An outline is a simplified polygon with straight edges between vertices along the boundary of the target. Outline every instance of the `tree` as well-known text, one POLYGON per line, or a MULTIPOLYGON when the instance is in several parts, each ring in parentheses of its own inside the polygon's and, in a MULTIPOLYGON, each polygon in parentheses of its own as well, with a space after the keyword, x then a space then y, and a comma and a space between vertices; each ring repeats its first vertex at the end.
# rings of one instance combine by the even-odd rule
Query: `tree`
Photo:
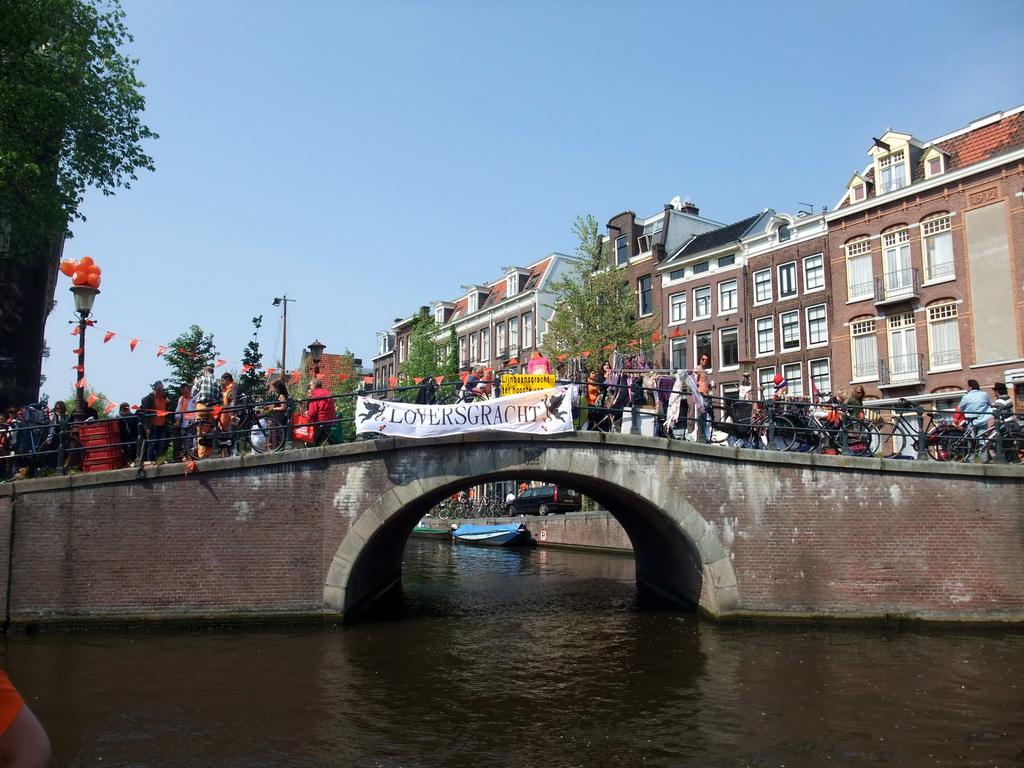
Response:
POLYGON ((43 331, 53 294, 57 265, 70 222, 83 218, 78 209, 89 186, 111 196, 118 188, 129 188, 139 169, 153 170, 152 158, 142 150, 142 141, 158 137, 139 120, 146 104, 133 68, 138 63, 118 51, 131 37, 123 24, 124 14, 116 0, 0 0, 0 315, 0 356, 8 370, 0 371, 1 399, 32 401, 38 391, 43 331))
POLYGON ((183 384, 192 385, 195 379, 201 372, 203 367, 211 363, 217 354, 212 334, 206 334, 196 325, 192 325, 189 331, 180 335, 169 343, 168 350, 162 357, 173 372, 168 378, 167 392, 176 394, 183 384))
POLYGON ((637 318, 636 299, 626 279, 625 269, 610 263, 608 247, 599 231, 598 221, 591 215, 584 218, 578 215, 571 230, 580 238, 576 251, 579 257, 566 275, 550 286, 556 300, 550 306, 555 310, 544 338, 544 348, 548 355, 576 356, 610 347, 615 350, 636 349, 632 342, 651 338, 655 329, 654 320, 637 318))
POLYGON ((251 319, 254 326, 254 332, 243 353, 242 360, 243 366, 252 366, 247 370, 243 369, 238 381, 240 389, 248 395, 252 403, 267 401, 267 393, 266 380, 262 370, 262 354, 259 347, 258 334, 262 324, 262 315, 251 319))

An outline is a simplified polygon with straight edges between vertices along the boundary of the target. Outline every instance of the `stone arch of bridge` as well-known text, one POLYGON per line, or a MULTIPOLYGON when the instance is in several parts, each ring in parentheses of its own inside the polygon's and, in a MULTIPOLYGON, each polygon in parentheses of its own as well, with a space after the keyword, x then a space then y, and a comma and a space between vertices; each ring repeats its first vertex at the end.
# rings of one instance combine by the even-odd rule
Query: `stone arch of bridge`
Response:
POLYGON ((686 499, 682 481, 672 469, 682 462, 657 466, 673 458, 632 446, 618 446, 599 441, 582 447, 578 442, 524 440, 512 438, 489 443, 462 440, 443 446, 404 445, 401 458, 384 456, 398 482, 361 513, 337 549, 326 578, 324 606, 352 618, 361 607, 400 582, 404 547, 413 528, 436 503, 467 486, 511 478, 540 481, 574 487, 606 508, 622 526, 633 547, 638 585, 663 596, 718 617, 734 612, 739 604, 736 581, 729 557, 715 530, 686 499))

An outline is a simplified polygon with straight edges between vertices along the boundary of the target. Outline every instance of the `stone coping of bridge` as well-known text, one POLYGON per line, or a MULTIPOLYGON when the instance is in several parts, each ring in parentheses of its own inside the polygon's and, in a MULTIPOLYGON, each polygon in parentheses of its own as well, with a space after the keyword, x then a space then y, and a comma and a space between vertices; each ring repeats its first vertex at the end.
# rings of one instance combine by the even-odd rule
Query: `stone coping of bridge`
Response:
POLYGON ((406 449, 422 449, 427 443, 433 447, 462 444, 572 442, 584 445, 605 445, 616 448, 660 451, 681 456, 698 456, 767 465, 833 468, 847 467, 883 473, 941 476, 968 476, 1024 481, 1024 465, 990 464, 971 464, 865 457, 840 456, 752 449, 613 433, 577 432, 554 435, 538 435, 492 431, 426 439, 404 438, 381 438, 331 446, 292 449, 274 453, 252 454, 226 458, 211 458, 198 461, 191 471, 185 463, 169 463, 138 468, 76 473, 13 481, 0 486, 0 498, 27 493, 117 483, 139 482, 159 478, 179 476, 196 477, 206 474, 233 471, 243 468, 266 468, 271 466, 345 458, 349 459, 406 449))

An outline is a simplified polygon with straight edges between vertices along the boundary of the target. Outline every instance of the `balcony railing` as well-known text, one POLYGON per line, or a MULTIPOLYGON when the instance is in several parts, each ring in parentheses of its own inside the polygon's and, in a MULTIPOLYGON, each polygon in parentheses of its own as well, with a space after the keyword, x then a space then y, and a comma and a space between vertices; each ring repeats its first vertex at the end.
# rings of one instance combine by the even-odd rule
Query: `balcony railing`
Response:
POLYGON ((875 278, 875 305, 910 299, 919 298, 920 294, 920 285, 919 270, 915 268, 909 268, 885 273, 875 278))
POLYGON ((894 387, 918 384, 924 382, 924 354, 912 354, 880 359, 878 365, 878 375, 879 387, 894 387))

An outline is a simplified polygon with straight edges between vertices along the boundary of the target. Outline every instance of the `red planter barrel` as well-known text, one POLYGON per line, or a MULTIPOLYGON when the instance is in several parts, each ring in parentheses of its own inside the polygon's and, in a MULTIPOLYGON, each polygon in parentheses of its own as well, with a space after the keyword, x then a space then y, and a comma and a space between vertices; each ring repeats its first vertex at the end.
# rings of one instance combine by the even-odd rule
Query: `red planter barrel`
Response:
POLYGON ((123 450, 120 444, 120 435, 119 424, 116 419, 107 419, 80 423, 78 430, 78 437, 85 449, 85 458, 83 464, 83 470, 89 472, 110 470, 123 468, 126 464, 123 450))

